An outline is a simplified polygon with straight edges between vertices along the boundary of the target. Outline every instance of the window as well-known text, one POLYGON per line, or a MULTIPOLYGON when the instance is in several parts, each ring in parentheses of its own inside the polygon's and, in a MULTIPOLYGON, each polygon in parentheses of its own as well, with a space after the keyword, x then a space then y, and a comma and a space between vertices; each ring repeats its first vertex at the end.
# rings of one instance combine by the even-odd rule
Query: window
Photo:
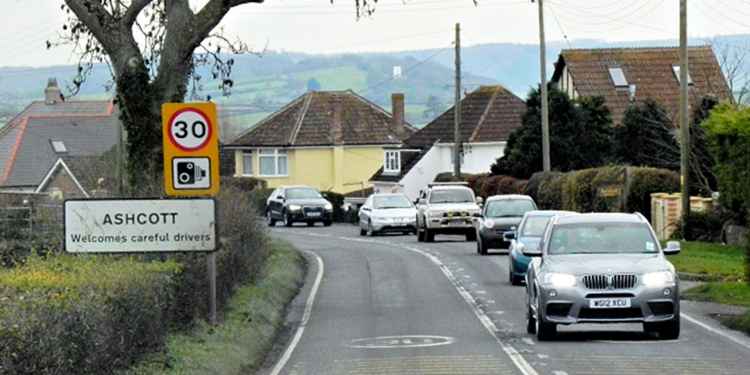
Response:
POLYGON ((385 153, 384 172, 389 173, 400 173, 400 151, 386 151, 385 153))
POLYGON ((53 150, 57 153, 66 153, 67 149, 63 141, 56 140, 52 140, 51 143, 53 150))
POLYGON ((616 87, 628 87, 628 82, 621 67, 613 67, 609 69, 609 74, 611 79, 613 83, 616 87))
MULTIPOLYGON (((674 75, 678 83, 680 83, 680 65, 673 65, 672 68, 674 75)), ((688 85, 693 85, 693 82, 688 70, 688 85)))
POLYGON ((243 151, 242 154, 242 175, 247 176, 252 176, 253 174, 253 167, 252 162, 253 164, 252 152, 250 151, 243 151))
POLYGON ((258 155, 259 161, 260 176, 288 176, 288 159, 286 150, 274 149, 261 149, 258 155))

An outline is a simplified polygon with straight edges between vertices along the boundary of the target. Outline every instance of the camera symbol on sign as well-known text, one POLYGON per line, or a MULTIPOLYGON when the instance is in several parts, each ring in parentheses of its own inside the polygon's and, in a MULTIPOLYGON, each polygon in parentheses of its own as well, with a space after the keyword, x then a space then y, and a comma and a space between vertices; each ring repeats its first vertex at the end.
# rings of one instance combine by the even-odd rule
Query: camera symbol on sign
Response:
POLYGON ((173 158, 173 184, 175 189, 206 189, 211 187, 211 181, 210 162, 209 158, 173 158))

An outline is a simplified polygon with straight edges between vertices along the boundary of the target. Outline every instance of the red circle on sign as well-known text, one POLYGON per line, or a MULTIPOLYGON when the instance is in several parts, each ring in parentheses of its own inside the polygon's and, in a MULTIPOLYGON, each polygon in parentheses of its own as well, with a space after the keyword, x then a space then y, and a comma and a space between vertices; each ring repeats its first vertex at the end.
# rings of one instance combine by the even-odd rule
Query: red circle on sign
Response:
POLYGON ((206 114, 199 109, 195 108, 184 108, 175 112, 170 118, 168 124, 169 124, 168 135, 171 144, 180 150, 189 152, 198 150, 204 147, 208 142, 211 138, 213 134, 213 125, 206 114), (206 129, 207 134, 204 140, 198 145, 194 147, 187 147, 180 144, 177 141, 174 137, 172 130, 172 125, 174 121, 177 117, 186 112, 194 112, 205 120, 207 131, 206 129))

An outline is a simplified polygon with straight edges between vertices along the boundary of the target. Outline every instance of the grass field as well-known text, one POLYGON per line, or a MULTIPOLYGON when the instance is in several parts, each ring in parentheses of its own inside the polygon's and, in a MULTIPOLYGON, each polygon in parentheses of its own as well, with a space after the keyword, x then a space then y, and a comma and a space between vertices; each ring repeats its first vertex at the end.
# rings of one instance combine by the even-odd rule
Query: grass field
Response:
POLYGON ((740 247, 723 245, 714 243, 694 242, 682 242, 682 252, 675 256, 671 256, 667 259, 674 264, 678 272, 685 273, 701 279, 713 281, 727 281, 727 282, 744 280, 745 262, 744 250, 740 247))
POLYGON ((248 374, 255 372, 262 363, 284 321, 284 309, 296 294, 303 282, 304 274, 304 258, 287 243, 274 241, 272 247, 271 254, 260 276, 251 284, 239 288, 231 299, 222 323, 215 328, 201 322, 192 332, 174 334, 169 336, 166 350, 155 354, 130 370, 129 374, 248 374))

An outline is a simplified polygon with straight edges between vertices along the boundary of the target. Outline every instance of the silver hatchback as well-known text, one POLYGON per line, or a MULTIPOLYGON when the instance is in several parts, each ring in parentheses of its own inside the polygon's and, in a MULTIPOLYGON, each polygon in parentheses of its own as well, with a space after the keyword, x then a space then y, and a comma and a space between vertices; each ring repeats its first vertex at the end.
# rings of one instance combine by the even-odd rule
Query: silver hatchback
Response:
POLYGON ((539 249, 525 249, 523 255, 541 257, 539 261, 533 261, 527 273, 527 332, 536 334, 541 341, 556 335, 556 326, 583 323, 643 323, 645 332, 654 333, 664 339, 676 339, 680 332, 679 279, 672 264, 664 256, 680 252, 680 242, 669 242, 666 249, 662 249, 648 221, 641 214, 594 213, 556 217, 549 224, 539 249))

